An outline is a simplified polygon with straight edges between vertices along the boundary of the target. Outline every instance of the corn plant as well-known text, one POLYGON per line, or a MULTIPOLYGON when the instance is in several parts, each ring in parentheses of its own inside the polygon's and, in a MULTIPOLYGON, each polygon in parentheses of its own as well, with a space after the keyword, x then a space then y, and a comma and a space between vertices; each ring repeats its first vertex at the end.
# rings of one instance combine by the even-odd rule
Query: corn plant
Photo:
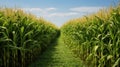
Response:
POLYGON ((120 7, 119 5, 116 7, 109 7, 111 8, 101 10, 97 13, 88 16, 82 17, 84 18, 79 18, 71 20, 64 24, 61 28, 61 36, 65 44, 69 46, 67 47, 70 47, 71 51, 72 49, 74 53, 83 60, 84 63, 89 67, 119 67, 120 63, 120 7))
POLYGON ((25 67, 36 59, 40 55, 43 50, 45 50, 48 45, 58 36, 59 32, 58 28, 54 25, 47 21, 46 21, 42 18, 38 18, 31 14, 27 14, 23 11, 19 9, 2 8, 0 10, 0 67, 25 67))

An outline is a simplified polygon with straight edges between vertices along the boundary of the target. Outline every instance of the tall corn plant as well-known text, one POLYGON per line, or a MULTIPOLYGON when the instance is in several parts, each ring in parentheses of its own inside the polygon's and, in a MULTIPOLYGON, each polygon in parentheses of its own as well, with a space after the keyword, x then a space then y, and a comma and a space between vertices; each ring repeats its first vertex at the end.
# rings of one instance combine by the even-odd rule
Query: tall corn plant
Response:
POLYGON ((3 8, 4 9, 0 9, 0 66, 5 67, 25 67, 30 63, 34 61, 35 58, 36 60, 37 56, 39 56, 43 49, 44 51, 48 45, 57 37, 59 30, 52 24, 45 20, 41 18, 39 19, 34 16, 31 14, 27 14, 25 13, 21 10, 17 9, 13 9, 3 8))
POLYGON ((108 10, 104 10, 100 11, 97 13, 93 15, 88 16, 81 18, 75 19, 70 21, 61 27, 62 38, 65 44, 69 46, 77 56, 81 58, 85 64, 91 67, 119 67, 120 61, 120 34, 120 8, 119 5, 116 9, 116 7, 109 8, 108 10))

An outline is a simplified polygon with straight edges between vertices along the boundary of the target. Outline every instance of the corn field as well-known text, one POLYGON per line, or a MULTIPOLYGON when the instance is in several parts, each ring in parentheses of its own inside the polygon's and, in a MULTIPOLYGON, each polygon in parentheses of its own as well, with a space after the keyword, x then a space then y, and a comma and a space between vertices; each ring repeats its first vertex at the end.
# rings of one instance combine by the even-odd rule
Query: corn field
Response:
POLYGON ((82 17, 82 18, 73 19, 64 24, 60 29, 60 32, 59 30, 56 26, 47 21, 42 18, 35 17, 34 15, 27 13, 26 13, 20 9, 6 8, 0 8, 0 67, 26 67, 31 63, 32 63, 46 50, 48 46, 51 46, 51 43, 55 41, 61 33, 61 39, 67 47, 68 47, 72 50, 75 55, 81 59, 86 67, 119 67, 120 65, 120 5, 119 5, 115 7, 111 7, 107 9, 103 9, 97 12, 97 13, 82 17))
POLYGON ((82 17, 83 18, 73 19, 64 24, 61 28, 61 35, 64 42, 77 56, 77 57, 81 58, 84 63, 87 67, 119 67, 120 65, 120 4, 119 6, 113 7, 111 7, 107 9, 103 9, 94 14, 82 17))
POLYGON ((52 24, 47 21, 46 21, 42 18, 38 18, 31 14, 28 14, 19 9, 2 8, 0 8, 0 67, 25 67, 36 59, 41 53, 42 52, 46 49, 46 47, 51 45, 50 43, 54 41, 57 37, 59 35, 59 31, 57 27, 56 26, 52 24))

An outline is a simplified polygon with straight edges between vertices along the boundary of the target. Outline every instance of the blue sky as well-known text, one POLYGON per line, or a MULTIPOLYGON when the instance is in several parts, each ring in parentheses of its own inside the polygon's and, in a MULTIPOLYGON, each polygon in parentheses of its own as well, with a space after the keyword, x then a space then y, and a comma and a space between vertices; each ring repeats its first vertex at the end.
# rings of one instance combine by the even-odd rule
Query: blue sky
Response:
POLYGON ((71 19, 80 17, 86 15, 96 12, 100 9, 109 7, 109 6, 113 5, 113 6, 118 3, 119 0, 0 0, 0 6, 3 7, 16 8, 14 7, 20 8, 26 12, 29 12, 37 16, 38 17, 42 17, 58 26, 60 26, 64 24, 66 22, 71 19))

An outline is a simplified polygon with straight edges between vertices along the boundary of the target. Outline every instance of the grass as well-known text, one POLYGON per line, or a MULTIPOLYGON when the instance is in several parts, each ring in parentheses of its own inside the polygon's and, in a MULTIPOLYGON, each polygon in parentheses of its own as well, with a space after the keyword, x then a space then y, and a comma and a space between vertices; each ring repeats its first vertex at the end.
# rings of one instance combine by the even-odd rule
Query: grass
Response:
POLYGON ((30 65, 29 67, 83 67, 83 65, 79 58, 75 57, 75 56, 71 50, 65 45, 61 39, 60 37, 57 41, 50 46, 48 48, 40 57, 37 61, 30 65))

